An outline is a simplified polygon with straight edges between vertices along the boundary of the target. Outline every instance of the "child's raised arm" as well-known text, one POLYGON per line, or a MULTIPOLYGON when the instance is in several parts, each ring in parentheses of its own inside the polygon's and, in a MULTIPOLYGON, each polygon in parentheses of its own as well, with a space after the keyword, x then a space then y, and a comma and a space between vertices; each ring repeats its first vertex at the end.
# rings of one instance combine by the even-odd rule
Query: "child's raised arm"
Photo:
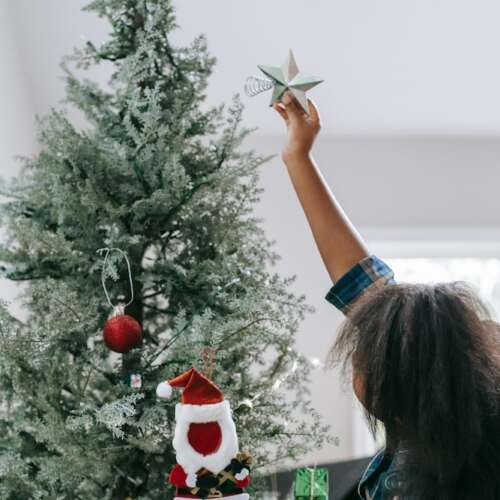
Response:
POLYGON ((358 262, 369 255, 367 248, 362 238, 353 226, 330 190, 311 156, 311 148, 320 129, 320 119, 316 106, 309 99, 310 116, 304 113, 294 98, 287 94, 284 98, 284 104, 275 104, 274 108, 283 118, 287 127, 287 140, 282 152, 282 158, 287 167, 292 182, 308 221, 321 256, 332 281, 336 281, 358 262))

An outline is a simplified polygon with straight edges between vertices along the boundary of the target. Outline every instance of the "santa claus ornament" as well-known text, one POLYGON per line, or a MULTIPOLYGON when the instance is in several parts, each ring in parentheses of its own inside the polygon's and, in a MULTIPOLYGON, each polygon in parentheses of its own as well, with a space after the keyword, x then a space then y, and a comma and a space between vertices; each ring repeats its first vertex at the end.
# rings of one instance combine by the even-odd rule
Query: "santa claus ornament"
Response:
POLYGON ((103 339, 108 348, 115 352, 122 353, 127 353, 132 349, 140 345, 142 334, 141 324, 134 318, 124 312, 125 308, 133 302, 134 296, 133 284, 129 260, 124 252, 117 248, 110 249, 106 248, 98 251, 106 251, 102 268, 101 281, 108 303, 113 309, 111 314, 105 323, 103 329, 103 339), (131 294, 131 297, 128 303, 124 304, 113 305, 107 290, 105 282, 105 272, 107 261, 109 254, 113 250, 121 253, 127 263, 131 294))
POLYGON ((175 500, 182 500, 188 498, 225 498, 233 500, 249 500, 249 495, 243 491, 250 484, 250 474, 251 456, 239 452, 237 435, 229 403, 223 396, 222 391, 211 381, 192 367, 191 369, 178 376, 157 386, 157 397, 167 399, 171 397, 173 387, 184 388, 181 398, 181 402, 176 405, 175 413, 176 423, 173 442, 177 463, 169 474, 168 482, 176 487, 175 500))

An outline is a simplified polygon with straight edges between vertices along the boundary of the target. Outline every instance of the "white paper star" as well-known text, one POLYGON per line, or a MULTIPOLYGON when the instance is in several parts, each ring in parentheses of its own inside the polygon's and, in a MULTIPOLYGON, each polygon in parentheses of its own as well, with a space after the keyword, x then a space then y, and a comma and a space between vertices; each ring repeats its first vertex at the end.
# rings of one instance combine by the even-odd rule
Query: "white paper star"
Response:
POLYGON ((305 92, 322 82, 323 80, 313 76, 303 75, 299 70, 295 58, 291 49, 290 50, 287 59, 282 67, 258 65, 258 68, 269 78, 273 81, 274 85, 273 92, 270 105, 281 100, 285 92, 288 90, 293 94, 305 112, 309 114, 307 99, 305 92))

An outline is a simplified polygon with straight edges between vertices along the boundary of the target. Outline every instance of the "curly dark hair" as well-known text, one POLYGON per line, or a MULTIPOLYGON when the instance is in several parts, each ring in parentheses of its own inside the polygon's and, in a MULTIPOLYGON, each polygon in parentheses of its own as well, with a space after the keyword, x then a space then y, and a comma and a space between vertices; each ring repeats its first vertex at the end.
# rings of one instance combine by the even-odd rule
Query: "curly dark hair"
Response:
POLYGON ((343 364, 344 370, 352 368, 357 376, 361 375, 363 382, 363 401, 369 426, 374 434, 379 421, 385 428, 388 453, 392 453, 404 442, 407 452, 401 466, 404 493, 417 500, 500 500, 500 327, 491 318, 487 308, 468 285, 457 282, 434 285, 412 284, 390 285, 365 293, 349 311, 330 354, 331 364, 343 364))

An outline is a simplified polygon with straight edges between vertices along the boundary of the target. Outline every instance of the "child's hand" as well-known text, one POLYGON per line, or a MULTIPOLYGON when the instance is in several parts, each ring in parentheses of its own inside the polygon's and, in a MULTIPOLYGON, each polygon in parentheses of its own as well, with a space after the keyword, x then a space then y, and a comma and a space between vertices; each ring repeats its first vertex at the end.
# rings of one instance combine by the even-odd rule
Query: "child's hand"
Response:
POLYGON ((300 105, 288 91, 283 98, 283 103, 276 103, 272 106, 283 118, 287 127, 287 140, 282 151, 282 157, 285 162, 289 159, 296 157, 307 157, 311 150, 315 139, 320 129, 320 119, 318 111, 313 102, 308 98, 310 117, 306 114, 300 105))

